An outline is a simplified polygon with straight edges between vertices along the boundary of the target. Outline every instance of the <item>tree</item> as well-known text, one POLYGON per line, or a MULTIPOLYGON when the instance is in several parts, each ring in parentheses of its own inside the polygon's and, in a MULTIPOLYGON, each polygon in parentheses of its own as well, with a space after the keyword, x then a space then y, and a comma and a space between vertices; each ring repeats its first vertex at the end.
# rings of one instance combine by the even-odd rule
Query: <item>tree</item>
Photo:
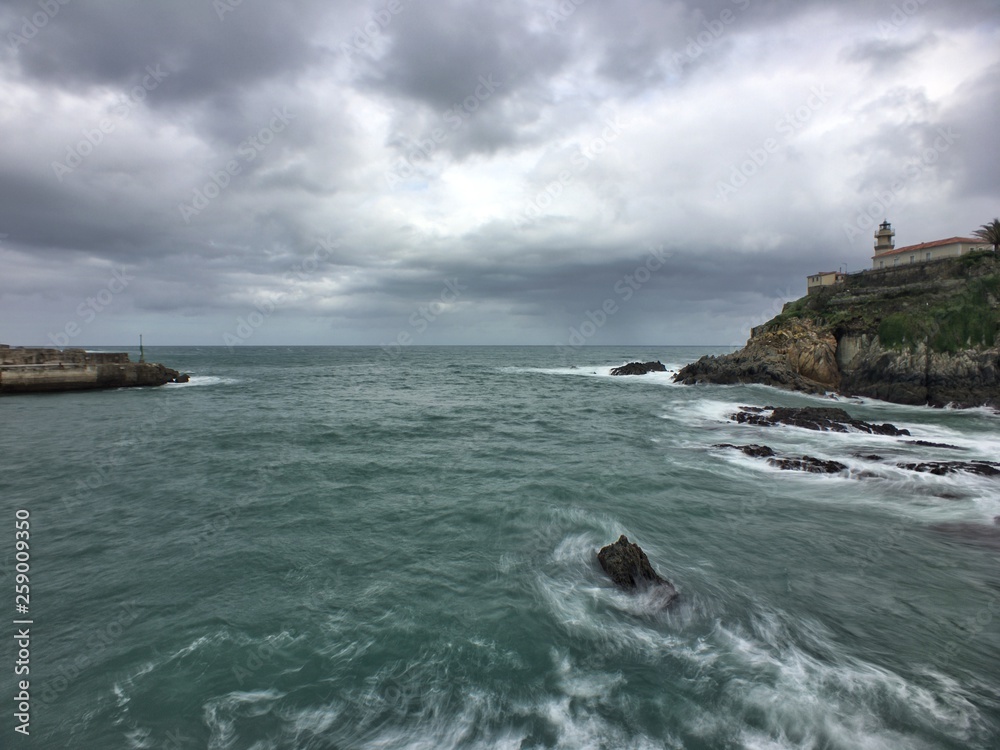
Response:
POLYGON ((995 218, 992 222, 983 225, 978 229, 973 232, 974 236, 987 242, 993 245, 994 252, 997 252, 1000 241, 1000 218, 995 218))

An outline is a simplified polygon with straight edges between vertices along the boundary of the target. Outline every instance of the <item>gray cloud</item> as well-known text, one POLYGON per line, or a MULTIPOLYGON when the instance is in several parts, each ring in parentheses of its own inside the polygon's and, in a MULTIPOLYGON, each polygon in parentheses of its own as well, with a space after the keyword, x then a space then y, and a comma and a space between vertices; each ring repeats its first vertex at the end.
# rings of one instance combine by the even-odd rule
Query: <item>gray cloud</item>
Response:
POLYGON ((968 232, 1000 211, 995 113, 1000 105, 1000 12, 990 0, 888 4, 728 0, 657 2, 651 0, 420 4, 407 0, 325 3, 301 0, 276 6, 195 0, 149 5, 75 1, 57 6, 21 1, 0 6, 0 119, 0 341, 44 344, 117 269, 135 279, 81 334, 79 344, 119 344, 138 324, 162 343, 220 344, 239 318, 262 306, 275 309, 248 343, 383 343, 410 329, 409 317, 454 282, 464 290, 415 343, 559 343, 609 299, 617 308, 587 343, 735 343, 800 292, 810 271, 867 265, 875 216, 893 220, 900 243, 968 232), (652 245, 668 258, 640 284, 652 245))

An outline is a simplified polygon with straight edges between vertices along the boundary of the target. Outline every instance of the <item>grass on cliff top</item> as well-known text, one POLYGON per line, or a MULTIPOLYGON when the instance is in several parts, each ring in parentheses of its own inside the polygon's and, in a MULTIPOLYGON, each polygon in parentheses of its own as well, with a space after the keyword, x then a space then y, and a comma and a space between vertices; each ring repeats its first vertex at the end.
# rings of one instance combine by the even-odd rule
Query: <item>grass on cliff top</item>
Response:
POLYGON ((850 305, 830 305, 831 295, 825 294, 807 296, 788 304, 780 315, 771 322, 777 325, 795 319, 809 319, 835 330, 876 333, 883 346, 896 349, 911 348, 924 341, 933 352, 951 353, 970 348, 983 348, 995 346, 1000 329, 1000 274, 970 279, 960 292, 950 297, 935 296, 930 299, 923 295, 900 290, 897 295, 890 290, 876 300, 850 305))

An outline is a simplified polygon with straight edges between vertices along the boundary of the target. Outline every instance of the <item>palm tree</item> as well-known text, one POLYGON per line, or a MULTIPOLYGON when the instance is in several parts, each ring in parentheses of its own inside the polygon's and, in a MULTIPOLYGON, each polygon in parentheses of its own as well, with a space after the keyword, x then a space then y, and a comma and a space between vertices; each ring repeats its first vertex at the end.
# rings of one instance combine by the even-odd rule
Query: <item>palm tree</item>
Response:
POLYGON ((978 229, 973 232, 974 236, 987 242, 993 245, 994 252, 997 252, 1000 241, 1000 218, 995 218, 992 222, 983 225, 978 229))

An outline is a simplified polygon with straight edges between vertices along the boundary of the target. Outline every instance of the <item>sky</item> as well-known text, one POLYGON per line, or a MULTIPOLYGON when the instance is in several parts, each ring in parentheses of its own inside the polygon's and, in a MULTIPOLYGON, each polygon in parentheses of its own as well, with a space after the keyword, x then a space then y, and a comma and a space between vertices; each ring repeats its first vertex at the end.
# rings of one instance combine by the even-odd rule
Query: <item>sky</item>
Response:
POLYGON ((133 344, 142 332, 148 345, 378 345, 393 350, 435 344, 618 345, 741 345, 755 326, 804 293, 808 273, 869 268, 877 223, 892 221, 897 247, 969 233, 1000 214, 1000 4, 995 0, 841 0, 537 0, 376 0, 369 2, 330 0, 175 0, 149 3, 94 0, 0 0, 0 342, 16 345, 101 346, 133 344))

